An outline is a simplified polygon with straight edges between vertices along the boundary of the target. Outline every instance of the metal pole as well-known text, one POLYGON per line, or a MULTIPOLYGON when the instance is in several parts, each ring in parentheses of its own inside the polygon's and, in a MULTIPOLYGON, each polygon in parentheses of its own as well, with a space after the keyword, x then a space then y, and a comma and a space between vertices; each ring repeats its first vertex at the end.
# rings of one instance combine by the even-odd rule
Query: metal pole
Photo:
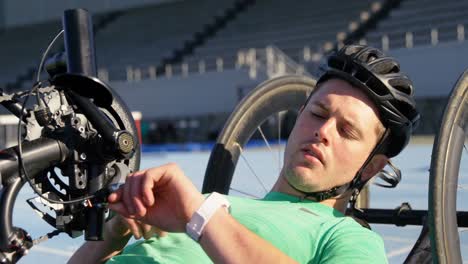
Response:
POLYGON ((63 22, 64 34, 65 48, 67 56, 67 65, 68 73, 73 73, 91 76, 97 76, 97 71, 95 57, 95 52, 93 30, 91 19, 91 17, 86 9, 74 9, 72 10, 66 10, 64 13, 63 22))
POLYGON ((356 206, 359 208, 369 208, 369 204, 370 200, 369 198, 370 194, 369 191, 369 187, 367 184, 361 191, 356 201, 356 206))

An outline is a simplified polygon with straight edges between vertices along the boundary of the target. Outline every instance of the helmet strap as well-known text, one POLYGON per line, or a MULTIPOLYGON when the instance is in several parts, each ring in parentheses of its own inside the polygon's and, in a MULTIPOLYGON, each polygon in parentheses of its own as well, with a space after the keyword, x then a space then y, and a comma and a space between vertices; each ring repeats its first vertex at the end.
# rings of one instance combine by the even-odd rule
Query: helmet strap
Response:
POLYGON ((370 154, 364 163, 356 174, 354 178, 351 182, 349 188, 353 189, 353 193, 351 197, 349 202, 352 209, 356 209, 356 202, 361 190, 367 183, 371 178, 368 179, 363 181, 361 176, 364 169, 370 162, 374 156, 380 153, 384 153, 385 152, 386 144, 386 140, 390 134, 390 130, 386 129, 384 133, 370 154))

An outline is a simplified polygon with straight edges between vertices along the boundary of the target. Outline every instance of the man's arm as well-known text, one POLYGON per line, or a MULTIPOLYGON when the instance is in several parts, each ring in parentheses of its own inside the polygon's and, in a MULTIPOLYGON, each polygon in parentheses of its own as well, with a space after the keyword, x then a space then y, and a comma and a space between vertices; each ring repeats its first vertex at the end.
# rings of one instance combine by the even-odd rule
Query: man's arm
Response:
POLYGON ((132 235, 137 239, 143 237, 146 239, 150 238, 154 233, 158 233, 158 235, 164 235, 149 225, 144 224, 132 219, 127 219, 117 215, 106 223, 103 235, 103 241, 87 241, 75 252, 68 262, 69 264, 80 263, 102 263, 121 252, 128 242, 132 235))
POLYGON ((206 226, 199 242, 204 250, 214 263, 297 263, 270 243, 249 230, 237 221, 224 210, 218 209, 206 226))
POLYGON ((120 253, 127 243, 131 236, 131 233, 125 234, 120 235, 115 232, 112 227, 116 225, 114 222, 117 221, 116 216, 106 224, 103 236, 104 240, 102 241, 88 241, 83 244, 73 255, 68 261, 69 264, 88 263, 102 263, 106 261, 111 258, 111 257, 120 253))
MULTIPOLYGON (((110 195, 108 200, 110 208, 126 217, 138 219, 143 222, 169 232, 185 232, 186 225, 190 220, 194 212, 200 207, 204 200, 203 196, 174 163, 163 166, 142 171, 128 176, 125 184, 116 192, 110 195)), ((200 240, 200 244, 209 257, 216 263, 296 263, 292 259, 268 242, 255 234, 239 223, 230 215, 222 209, 218 209, 205 227, 200 240)))

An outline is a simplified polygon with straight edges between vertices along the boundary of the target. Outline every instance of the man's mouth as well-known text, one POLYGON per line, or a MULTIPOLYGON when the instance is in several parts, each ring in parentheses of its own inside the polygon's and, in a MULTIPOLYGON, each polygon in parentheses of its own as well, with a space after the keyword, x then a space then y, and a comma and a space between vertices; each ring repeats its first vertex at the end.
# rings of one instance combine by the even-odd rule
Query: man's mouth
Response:
POLYGON ((309 145, 304 147, 300 150, 306 155, 306 158, 311 159, 309 158, 316 159, 323 165, 324 163, 324 159, 323 154, 318 147, 309 145))

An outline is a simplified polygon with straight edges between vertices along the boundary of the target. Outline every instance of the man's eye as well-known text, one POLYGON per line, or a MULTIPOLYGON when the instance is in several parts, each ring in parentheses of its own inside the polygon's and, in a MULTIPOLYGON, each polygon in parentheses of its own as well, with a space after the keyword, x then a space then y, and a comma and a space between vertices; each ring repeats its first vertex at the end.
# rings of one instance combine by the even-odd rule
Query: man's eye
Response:
POLYGON ((324 115, 316 112, 311 112, 311 114, 315 117, 322 119, 326 118, 325 117, 324 115))
POLYGON ((345 129, 342 129, 342 133, 344 137, 350 139, 348 138, 352 138, 352 135, 349 133, 350 132, 345 129))
POLYGON ((342 128, 341 130, 341 134, 344 135, 342 136, 348 139, 356 139, 356 136, 349 130, 345 128, 342 128))

